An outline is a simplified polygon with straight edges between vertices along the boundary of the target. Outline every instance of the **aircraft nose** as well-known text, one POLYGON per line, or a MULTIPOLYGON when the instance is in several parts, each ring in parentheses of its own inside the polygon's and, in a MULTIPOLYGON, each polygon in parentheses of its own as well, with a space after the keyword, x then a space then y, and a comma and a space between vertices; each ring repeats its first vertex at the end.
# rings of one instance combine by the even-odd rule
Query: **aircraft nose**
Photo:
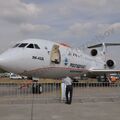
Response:
POLYGON ((0 55, 0 68, 6 71, 16 73, 22 73, 24 71, 22 67, 19 62, 21 61, 21 57, 23 53, 24 52, 20 52, 22 51, 20 50, 16 52, 16 50, 12 49, 10 49, 6 51, 1 54, 0 55))
POLYGON ((5 71, 6 69, 7 65, 8 67, 9 60, 8 59, 1 56, 0 57, 0 68, 4 69, 5 71))
POLYGON ((0 67, 4 64, 4 60, 0 55, 0 67))
POLYGON ((18 60, 19 58, 19 54, 16 54, 16 52, 11 50, 10 50, 8 51, 7 51, 1 54, 0 57, 0 68, 6 71, 16 73, 22 73, 23 71, 23 70, 20 65, 18 60))
POLYGON ((15 60, 15 56, 14 51, 10 50, 9 50, 7 51, 6 51, 1 54, 0 55, 0 68, 1 68, 6 71, 11 72, 13 72, 10 70, 13 70, 14 66, 12 65, 14 65, 16 61, 15 60))

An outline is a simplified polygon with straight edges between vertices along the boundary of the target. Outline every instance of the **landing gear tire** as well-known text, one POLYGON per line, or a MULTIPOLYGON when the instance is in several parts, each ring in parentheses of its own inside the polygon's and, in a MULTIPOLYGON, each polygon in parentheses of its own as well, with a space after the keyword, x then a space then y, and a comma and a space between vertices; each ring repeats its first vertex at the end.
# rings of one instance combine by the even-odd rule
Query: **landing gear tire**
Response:
POLYGON ((41 84, 37 83, 33 83, 32 86, 32 93, 35 94, 41 94, 42 92, 42 88, 41 84))

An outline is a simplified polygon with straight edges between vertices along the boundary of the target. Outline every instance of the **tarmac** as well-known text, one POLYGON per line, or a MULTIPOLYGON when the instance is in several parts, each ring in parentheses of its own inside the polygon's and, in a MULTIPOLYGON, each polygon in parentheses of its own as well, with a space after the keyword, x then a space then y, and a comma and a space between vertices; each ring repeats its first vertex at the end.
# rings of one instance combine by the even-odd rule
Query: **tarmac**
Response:
POLYGON ((73 103, 70 105, 69 105, 62 103, 57 103, 39 104, 33 104, 33 107, 32 104, 0 104, 0 120, 120 120, 120 102, 97 102, 93 103, 89 102, 87 103, 73 103))
POLYGON ((29 89, 26 91, 20 89, 14 85, 9 87, 5 85, 1 84, 0 89, 0 120, 120 120, 120 86, 116 86, 98 87, 85 87, 81 88, 75 87, 74 90, 74 97, 72 105, 68 105, 58 99, 60 95, 56 92, 54 93, 53 91, 50 93, 43 92, 42 94, 34 95, 34 99, 33 100, 33 95, 29 89), (56 98, 56 94, 58 94, 57 99, 56 98))

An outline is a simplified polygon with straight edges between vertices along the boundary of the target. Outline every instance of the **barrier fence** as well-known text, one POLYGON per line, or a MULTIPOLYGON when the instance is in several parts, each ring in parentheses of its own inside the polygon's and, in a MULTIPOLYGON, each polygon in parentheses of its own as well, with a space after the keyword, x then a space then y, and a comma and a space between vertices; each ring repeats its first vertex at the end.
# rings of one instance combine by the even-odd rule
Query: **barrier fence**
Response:
MULTIPOLYGON (((59 82, 57 83, 0 83, 0 103, 31 103, 33 100, 35 103, 39 103, 60 102, 64 102, 64 100, 61 100, 62 95, 61 91, 61 83, 59 82)), ((120 83, 112 84, 114 83, 73 83, 73 102, 85 102, 106 101, 110 100, 113 101, 120 101, 120 83)))

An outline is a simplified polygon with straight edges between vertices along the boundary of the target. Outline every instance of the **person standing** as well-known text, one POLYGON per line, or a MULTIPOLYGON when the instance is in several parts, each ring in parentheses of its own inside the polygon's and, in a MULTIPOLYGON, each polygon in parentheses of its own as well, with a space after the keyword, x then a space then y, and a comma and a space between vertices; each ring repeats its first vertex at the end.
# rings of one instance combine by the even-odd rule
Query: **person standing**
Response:
POLYGON ((71 104, 72 100, 73 88, 72 83, 72 79, 71 78, 67 76, 67 77, 63 79, 63 82, 66 86, 66 90, 65 94, 66 98, 66 104, 71 104))

